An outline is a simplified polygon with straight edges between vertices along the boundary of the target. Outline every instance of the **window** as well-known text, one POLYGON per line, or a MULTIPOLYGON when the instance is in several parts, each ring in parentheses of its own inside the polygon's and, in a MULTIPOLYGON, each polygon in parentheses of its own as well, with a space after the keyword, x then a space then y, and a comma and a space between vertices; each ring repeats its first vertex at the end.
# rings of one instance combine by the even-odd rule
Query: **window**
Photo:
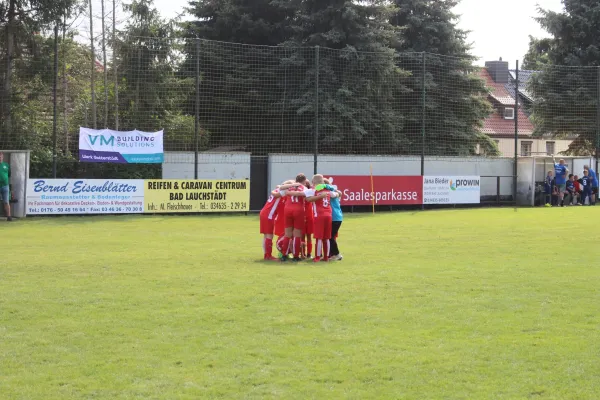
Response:
POLYGON ((510 119, 510 120, 514 119, 514 108, 506 107, 504 110, 504 119, 510 119))
POLYGON ((547 155, 551 155, 555 154, 555 142, 546 142, 546 151, 547 155))
POLYGON ((522 141, 521 144, 521 156, 531 156, 532 150, 532 142, 530 141, 522 141))

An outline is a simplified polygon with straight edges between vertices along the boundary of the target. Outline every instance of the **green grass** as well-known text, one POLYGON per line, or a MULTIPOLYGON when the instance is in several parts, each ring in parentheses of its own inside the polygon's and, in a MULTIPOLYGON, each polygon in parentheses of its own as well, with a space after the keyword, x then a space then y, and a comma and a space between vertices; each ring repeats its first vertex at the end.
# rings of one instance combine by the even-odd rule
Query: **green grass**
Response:
POLYGON ((323 265, 262 264, 257 217, 224 216, 138 217, 105 217, 34 219, 0 225, 2 260, 0 266, 0 398, 9 399, 375 399, 597 399, 600 392, 600 314, 598 225, 600 208, 502 209, 349 215, 341 229, 340 245, 345 261, 323 265))

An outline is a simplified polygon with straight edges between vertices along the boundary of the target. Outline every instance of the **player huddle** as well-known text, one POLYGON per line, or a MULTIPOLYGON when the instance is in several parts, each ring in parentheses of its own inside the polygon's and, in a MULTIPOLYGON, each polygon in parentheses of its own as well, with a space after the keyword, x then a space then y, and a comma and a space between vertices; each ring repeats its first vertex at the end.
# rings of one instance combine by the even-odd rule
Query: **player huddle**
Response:
POLYGON ((299 174, 295 180, 286 181, 273 190, 269 198, 260 213, 260 233, 264 235, 263 242, 264 260, 275 260, 284 262, 292 258, 293 262, 312 258, 313 243, 312 238, 316 239, 314 262, 338 260, 342 260, 337 243, 337 235, 343 219, 340 204, 341 193, 332 183, 332 179, 326 179, 320 174, 315 175, 310 182, 304 174, 299 174), (276 246, 280 254, 278 258, 273 256, 274 236, 277 236, 276 246))

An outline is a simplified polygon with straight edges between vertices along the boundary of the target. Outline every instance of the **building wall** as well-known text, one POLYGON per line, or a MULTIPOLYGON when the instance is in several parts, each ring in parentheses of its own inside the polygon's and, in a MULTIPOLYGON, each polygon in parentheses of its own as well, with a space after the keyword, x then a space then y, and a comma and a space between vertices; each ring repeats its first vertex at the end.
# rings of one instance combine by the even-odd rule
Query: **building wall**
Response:
MULTIPOLYGON (((561 140, 530 138, 532 139, 519 139, 517 148, 519 156, 522 156, 522 142, 531 142, 531 156, 547 155, 547 151, 546 142, 554 142, 554 153, 557 154, 567 150, 572 141, 572 140, 561 140)), ((514 139, 504 138, 499 139, 495 139, 499 148, 502 157, 514 157, 514 139)))

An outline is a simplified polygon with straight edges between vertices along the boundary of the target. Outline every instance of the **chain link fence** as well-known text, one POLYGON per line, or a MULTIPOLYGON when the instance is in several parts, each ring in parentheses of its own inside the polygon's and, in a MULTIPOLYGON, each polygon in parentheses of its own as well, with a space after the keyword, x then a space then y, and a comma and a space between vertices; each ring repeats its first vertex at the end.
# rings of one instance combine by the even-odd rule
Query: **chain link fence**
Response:
POLYGON ((0 107, 0 149, 32 149, 31 176, 86 177, 161 178, 161 166, 92 164, 78 163, 78 127, 152 131, 165 130, 165 147, 171 163, 188 163, 193 153, 195 162, 208 164, 223 162, 217 154, 242 152, 258 156, 284 153, 286 162, 295 163, 311 154, 317 167, 321 155, 369 156, 375 164, 380 156, 408 156, 422 159, 422 173, 426 170, 425 159, 433 157, 513 157, 541 153, 563 153, 573 155, 597 155, 600 134, 600 67, 549 67, 542 71, 517 71, 501 61, 487 63, 486 68, 474 67, 473 60, 426 53, 358 52, 350 47, 343 50, 313 47, 269 47, 191 39, 121 38, 107 66, 92 58, 90 49, 69 37, 37 36, 10 57, 2 47, 0 107))

